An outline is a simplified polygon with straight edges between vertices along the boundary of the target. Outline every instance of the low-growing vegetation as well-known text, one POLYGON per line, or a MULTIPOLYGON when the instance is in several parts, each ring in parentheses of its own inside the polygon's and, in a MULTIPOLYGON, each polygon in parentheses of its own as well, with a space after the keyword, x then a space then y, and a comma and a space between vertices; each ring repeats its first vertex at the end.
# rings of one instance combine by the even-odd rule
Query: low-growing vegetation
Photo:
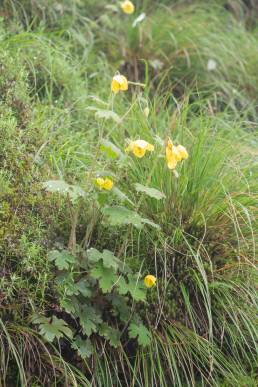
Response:
POLYGON ((257 39, 258 35, 256 2, 235 0, 203 1, 172 0, 112 1, 98 0, 3 0, 0 6, 0 257, 0 386, 97 386, 101 387, 188 386, 256 386, 258 356, 257 295, 258 157, 257 123, 258 67, 257 39))

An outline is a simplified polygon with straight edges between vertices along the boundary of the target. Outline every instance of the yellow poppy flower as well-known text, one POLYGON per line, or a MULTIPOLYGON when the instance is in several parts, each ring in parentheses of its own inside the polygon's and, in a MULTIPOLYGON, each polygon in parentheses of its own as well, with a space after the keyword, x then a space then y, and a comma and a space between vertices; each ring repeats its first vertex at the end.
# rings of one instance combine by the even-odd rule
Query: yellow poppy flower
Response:
POLYGON ((145 275, 144 282, 145 286, 148 288, 150 288, 156 285, 156 281, 157 281, 156 277, 152 275, 147 275, 146 277, 145 275))
POLYGON ((130 1, 128 0, 121 2, 121 7, 124 13, 128 14, 132 14, 134 12, 135 8, 134 4, 130 1))
POLYGON ((178 162, 188 158, 188 153, 185 147, 181 146, 183 145, 174 146, 170 138, 167 140, 166 151, 166 156, 167 164, 169 169, 175 169, 177 165, 178 162))
POLYGON ((151 153, 154 149, 154 146, 144 140, 139 140, 141 139, 135 141, 131 141, 127 148, 124 150, 127 152, 132 152, 136 157, 141 158, 145 155, 146 151, 150 151, 151 153))
POLYGON ((113 187, 113 181, 111 179, 107 178, 97 178, 96 181, 96 183, 100 189, 111 190, 113 187))
POLYGON ((128 82, 126 77, 122 75, 118 74, 114 76, 111 83, 111 88, 112 92, 116 94, 120 91, 124 91, 128 90, 128 82))
POLYGON ((177 148, 177 152, 180 154, 181 160, 187 159, 188 157, 188 153, 185 147, 181 145, 179 145, 175 148, 177 148))
POLYGON ((178 161, 176 155, 174 151, 175 147, 172 142, 170 138, 169 138, 167 142, 166 149, 166 158, 167 164, 169 169, 175 169, 178 161))

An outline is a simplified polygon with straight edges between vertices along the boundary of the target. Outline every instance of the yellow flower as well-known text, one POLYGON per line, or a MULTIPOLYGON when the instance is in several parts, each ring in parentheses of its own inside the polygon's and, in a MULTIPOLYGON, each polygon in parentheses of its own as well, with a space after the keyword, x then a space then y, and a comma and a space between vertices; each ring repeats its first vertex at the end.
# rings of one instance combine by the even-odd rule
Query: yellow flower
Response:
POLYGON ((175 169, 178 161, 176 155, 174 151, 175 149, 175 147, 172 142, 170 138, 169 138, 167 142, 166 149, 166 158, 167 164, 169 169, 175 169))
POLYGON ((99 188, 107 190, 111 190, 113 186, 113 181, 111 179, 107 178, 97 178, 96 180, 96 184, 97 184, 99 188))
POLYGON ((135 8, 134 4, 130 1, 128 0, 121 2, 121 7, 124 13, 128 14, 132 14, 134 12, 135 8))
POLYGON ((154 149, 154 146, 144 140, 139 140, 141 139, 135 141, 131 141, 127 148, 124 150, 127 152, 132 152, 136 157, 141 158, 145 155, 146 151, 150 151, 151 153, 154 149))
POLYGON ((146 277, 145 275, 144 282, 145 286, 148 288, 149 288, 153 287, 156 283, 157 280, 155 276, 151 275, 147 275, 146 277))
POLYGON ((111 83, 111 90, 116 94, 120 91, 124 91, 128 90, 128 82, 126 77, 122 75, 118 74, 114 76, 111 83))
POLYGON ((185 147, 181 145, 179 145, 176 147, 178 152, 180 155, 181 159, 180 161, 188 158, 188 153, 185 147))
POLYGON ((169 169, 175 169, 177 165, 178 162, 188 158, 188 153, 185 147, 181 145, 175 146, 173 144, 170 138, 168 138, 166 148, 166 156, 167 164, 169 169))

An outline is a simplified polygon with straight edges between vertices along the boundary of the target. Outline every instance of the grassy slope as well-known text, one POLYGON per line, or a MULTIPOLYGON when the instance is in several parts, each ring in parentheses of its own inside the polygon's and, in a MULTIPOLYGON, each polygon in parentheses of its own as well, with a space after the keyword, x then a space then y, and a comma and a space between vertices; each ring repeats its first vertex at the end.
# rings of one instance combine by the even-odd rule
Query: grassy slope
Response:
MULTIPOLYGON (((105 1, 61 2, 59 6, 52 2, 44 8, 45 2, 22 2, 22 7, 5 0, 0 43, 1 89, 1 191, 1 291, 3 300, 1 312, 2 344, 1 358, 3 364, 2 383, 11 384, 17 377, 22 385, 46 385, 56 371, 56 384, 86 384, 86 377, 99 386, 124 385, 126 379, 130 385, 195 385, 202 382, 212 385, 255 385, 255 365, 257 361, 257 321, 255 315, 257 305, 255 261, 257 218, 257 138, 255 134, 257 115, 257 78, 256 29, 247 30, 244 9, 235 2, 234 13, 227 12, 224 7, 195 2, 192 6, 180 2, 168 10, 163 2, 144 2, 143 9, 149 15, 140 30, 131 28, 132 19, 104 7, 105 1), (83 204, 77 227, 77 243, 82 242, 86 227, 89 231, 88 245, 126 255, 127 263, 134 269, 157 274, 158 284, 156 291, 150 293, 143 317, 154 334, 150 350, 141 349, 123 337, 124 348, 112 349, 106 344, 102 357, 93 356, 95 366, 79 360, 74 351, 60 360, 57 349, 45 344, 30 323, 30 317, 35 311, 59 316, 59 304, 52 286, 55 273, 45 254, 56 243, 67 245, 70 231, 70 213, 65 201, 56 196, 47 195, 42 191, 40 182, 52 179, 63 179, 70 183, 78 183, 86 189, 92 185, 91 178, 100 170, 114 175, 115 183, 136 204, 127 206, 162 226, 159 232, 147 226, 140 232, 136 229, 119 229, 103 224, 101 212, 91 207, 91 202, 83 204), (121 118, 128 111, 121 124, 98 119, 90 108, 107 106, 97 100, 110 101, 110 79, 118 67, 133 81, 149 81, 145 91, 130 86, 131 93, 117 96, 113 102, 115 111, 121 118), (145 139, 154 144, 158 152, 141 160, 129 158, 126 164, 106 159, 98 150, 101 138, 112 140, 122 151, 127 137, 145 139), (161 141, 168 135, 188 148, 190 157, 178 170, 178 180, 166 168, 161 141), (163 191, 167 196, 162 202, 135 193, 134 183, 145 184, 163 191), (208 73, 206 66, 209 58, 217 60, 217 70, 208 73), (40 372, 28 353, 33 354, 42 367, 40 372), (147 104, 151 110, 147 119, 143 112, 147 104), (163 69, 152 67, 157 58, 163 69)), ((110 195, 109 203, 120 203, 116 197, 110 195)), ((70 323, 69 317, 63 313, 64 318, 70 323)))

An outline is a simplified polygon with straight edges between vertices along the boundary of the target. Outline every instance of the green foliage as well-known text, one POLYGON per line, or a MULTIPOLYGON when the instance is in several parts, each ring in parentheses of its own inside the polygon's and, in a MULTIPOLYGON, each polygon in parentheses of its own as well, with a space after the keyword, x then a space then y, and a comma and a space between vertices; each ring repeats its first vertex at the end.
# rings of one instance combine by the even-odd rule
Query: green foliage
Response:
POLYGON ((20 2, 4 0, 1 6, 0 35, 0 162, 0 260, 1 325, 0 378, 2 385, 45 385, 48 379, 54 385, 84 386, 97 385, 101 386, 132 385, 141 386, 256 385, 257 373, 257 273, 254 267, 257 247, 257 140, 255 132, 257 120, 257 16, 254 2, 232 1, 169 1, 148 0, 136 3, 136 12, 130 16, 123 14, 119 6, 102 0, 26 1, 20 2), (166 166, 164 142, 169 135, 175 144, 185 144, 190 156, 172 173, 166 166), (122 152, 129 139, 144 139, 154 145, 156 150, 140 159, 122 152), (118 70, 130 80, 128 92, 110 96, 111 78, 118 70), (97 176, 112 178, 114 185, 111 191, 100 190, 94 185, 97 176), (146 274, 156 274, 157 286, 148 292, 141 278, 146 274), (138 82, 146 83, 145 89, 137 86, 138 82))
POLYGON ((112 269, 116 270, 117 269, 120 262, 114 255, 113 253, 108 250, 103 250, 103 252, 101 253, 97 250, 93 248, 88 250, 88 260, 93 264, 98 262, 101 261, 104 267, 108 269, 112 269))
POLYGON ((140 324, 131 323, 129 327, 129 337, 137 339, 139 345, 143 346, 147 346, 150 344, 151 340, 151 336, 149 331, 144 325, 140 324))
POLYGON ((93 307, 85 305, 81 309, 79 313, 79 318, 83 333, 87 336, 89 336, 94 332, 96 332, 98 328, 97 327, 102 321, 102 320, 99 314, 93 307))
POLYGON ((72 344, 72 348, 78 351, 79 356, 83 359, 90 358, 93 352, 93 347, 89 339, 85 340, 78 336, 76 336, 72 344))
POLYGON ((62 195, 68 195, 73 202, 77 200, 78 198, 83 197, 86 195, 85 191, 80 188, 80 187, 76 185, 72 185, 68 184, 64 181, 60 180, 50 180, 52 181, 47 181, 43 183, 43 187, 44 187, 46 191, 53 193, 58 193, 62 195))
POLYGON ((111 207, 107 207, 103 208, 102 212, 107 218, 108 223, 113 226, 119 226, 131 224, 137 228, 141 229, 144 225, 144 224, 148 224, 152 226, 152 227, 159 228, 159 226, 151 221, 147 219, 143 218, 136 212, 128 209, 122 206, 115 206, 111 207))
MULTIPOLYGON (((48 255, 50 261, 54 263, 60 272, 56 278, 56 288, 60 304, 64 311, 74 319, 78 321, 80 328, 71 345, 83 359, 89 357, 92 353, 92 345, 89 340, 92 334, 97 334, 107 340, 111 346, 117 348, 120 344, 121 332, 113 326, 115 321, 117 325, 120 320, 127 323, 131 320, 130 311, 133 301, 136 302, 144 301, 146 297, 146 292, 142 281, 137 274, 133 274, 127 273, 127 267, 110 251, 105 249, 101 252, 95 248, 90 248, 82 259, 66 250, 59 251, 55 250, 50 251, 48 255), (109 312, 110 316, 116 316, 115 320, 111 318, 106 321, 103 319, 107 319, 105 309, 100 309, 101 302, 107 307, 109 304, 109 312)), ((34 323, 39 325, 40 332, 47 340, 52 341, 56 338, 60 338, 64 334, 71 338, 71 332, 65 331, 65 321, 57 319, 53 314, 53 320, 42 317, 33 320, 34 323)), ((138 314, 135 310, 133 317, 137 318, 138 314)), ((138 339, 139 345, 143 339, 138 339)), ((84 252, 78 250, 80 254, 84 252)))
POLYGON ((65 251, 60 252, 56 250, 54 250, 49 253, 48 258, 50 261, 54 261, 59 270, 65 270, 69 269, 69 265, 75 263, 75 261, 74 256, 69 253, 70 252, 63 250, 65 251))
POLYGON ((48 318, 41 316, 35 316, 32 321, 34 324, 38 324, 39 326, 39 331, 40 333, 47 341, 52 342, 55 338, 59 339, 65 336, 72 338, 72 333, 71 329, 67 327, 67 323, 63 320, 59 319, 55 316, 48 318))
POLYGON ((135 186, 136 191, 138 192, 142 192, 149 196, 158 200, 164 199, 166 197, 165 194, 154 188, 147 187, 142 185, 143 184, 136 183, 135 186))
POLYGON ((112 268, 108 268, 103 265, 104 264, 99 263, 96 267, 92 269, 90 273, 92 277, 99 280, 99 285, 104 294, 105 293, 110 292, 118 279, 112 268))
POLYGON ((97 109, 95 115, 96 118, 103 119, 111 119, 115 122, 119 124, 121 121, 120 117, 114 112, 112 111, 100 109, 97 109))
POLYGON ((106 154, 107 156, 108 157, 114 159, 119 158, 120 160, 124 158, 125 157, 119 148, 114 144, 110 141, 106 139, 102 139, 101 141, 100 150, 106 154))
POLYGON ((116 329, 112 328, 105 323, 103 323, 100 327, 99 332, 100 336, 102 336, 109 341, 109 342, 111 346, 116 348, 120 345, 120 341, 121 333, 116 329))
POLYGON ((129 293, 135 301, 137 301, 144 300, 146 295, 145 289, 141 281, 138 276, 132 275, 128 275, 128 281, 127 281, 123 278, 121 278, 118 284, 118 288, 119 294, 124 295, 128 294, 129 293))

